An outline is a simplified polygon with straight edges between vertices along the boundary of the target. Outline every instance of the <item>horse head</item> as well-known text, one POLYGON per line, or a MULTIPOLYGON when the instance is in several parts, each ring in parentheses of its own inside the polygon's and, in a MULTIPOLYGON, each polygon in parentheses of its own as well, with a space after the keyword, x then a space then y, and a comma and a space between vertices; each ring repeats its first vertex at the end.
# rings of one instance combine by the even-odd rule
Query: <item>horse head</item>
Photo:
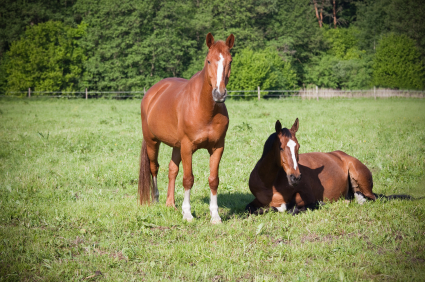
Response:
POLYGON ((208 33, 206 39, 206 43, 209 49, 208 54, 205 61, 204 69, 206 70, 209 84, 212 88, 212 96, 214 101, 220 103, 224 102, 227 96, 227 92, 226 87, 229 79, 232 60, 232 57, 230 53, 230 50, 233 46, 235 39, 233 33, 227 38, 226 42, 220 41, 214 41, 214 36, 210 33, 208 33))
POLYGON ((294 186, 298 184, 301 178, 301 174, 298 166, 299 156, 298 154, 300 146, 297 139, 295 135, 298 130, 299 125, 299 121, 297 117, 294 123, 290 130, 283 128, 279 120, 276 121, 275 128, 278 139, 278 148, 275 149, 280 151, 276 152, 276 156, 280 156, 277 159, 278 164, 286 173, 289 185, 294 186))

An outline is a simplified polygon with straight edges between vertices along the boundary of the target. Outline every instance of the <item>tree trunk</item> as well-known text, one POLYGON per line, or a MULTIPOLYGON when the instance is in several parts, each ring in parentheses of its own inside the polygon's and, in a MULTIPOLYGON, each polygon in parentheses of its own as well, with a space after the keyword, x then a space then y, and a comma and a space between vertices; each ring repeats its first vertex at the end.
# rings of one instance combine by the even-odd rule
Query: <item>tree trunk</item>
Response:
POLYGON ((336 0, 333 0, 333 14, 334 28, 338 27, 337 26, 336 10, 336 0))
POLYGON ((316 17, 318 20, 318 22, 321 29, 322 26, 322 22, 319 16, 317 5, 317 1, 316 0, 312 1, 314 2, 314 6, 316 15, 316 17))

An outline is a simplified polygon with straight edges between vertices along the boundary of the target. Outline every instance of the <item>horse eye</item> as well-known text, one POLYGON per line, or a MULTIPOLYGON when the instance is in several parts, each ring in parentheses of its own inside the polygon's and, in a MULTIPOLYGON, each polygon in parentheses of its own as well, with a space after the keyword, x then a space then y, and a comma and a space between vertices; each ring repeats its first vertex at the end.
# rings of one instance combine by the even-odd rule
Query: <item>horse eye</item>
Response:
POLYGON ((210 64, 210 61, 208 61, 208 64, 210 64))
POLYGON ((282 148, 280 148, 280 151, 284 151, 284 149, 282 148))

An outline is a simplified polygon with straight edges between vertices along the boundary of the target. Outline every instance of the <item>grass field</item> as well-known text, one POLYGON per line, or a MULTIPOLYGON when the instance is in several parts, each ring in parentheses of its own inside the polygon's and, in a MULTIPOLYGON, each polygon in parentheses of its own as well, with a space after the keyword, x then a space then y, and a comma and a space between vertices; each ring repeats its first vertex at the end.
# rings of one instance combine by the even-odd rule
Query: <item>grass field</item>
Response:
POLYGON ((425 281, 425 199, 410 201, 383 201, 369 202, 363 205, 341 201, 295 216, 276 213, 248 217, 243 208, 253 199, 248 187, 248 176, 260 156, 265 139, 273 132, 276 118, 289 128, 297 117, 301 120, 297 136, 302 152, 342 150, 364 162, 373 172, 375 193, 391 194, 402 193, 417 197, 425 196, 425 100, 413 99, 298 100, 250 101, 227 101, 230 119, 224 155, 220 165, 219 210, 224 224, 212 226, 209 221, 208 153, 203 149, 194 155, 195 182, 191 196, 192 210, 195 220, 191 223, 183 222, 180 209, 183 197, 182 172, 178 177, 176 191, 177 210, 164 207, 171 149, 166 146, 161 146, 159 178, 160 203, 149 207, 139 207, 136 200, 138 163, 141 143, 140 101, 80 100, 0 100, 0 281, 158 281, 162 280, 191 281, 425 281))

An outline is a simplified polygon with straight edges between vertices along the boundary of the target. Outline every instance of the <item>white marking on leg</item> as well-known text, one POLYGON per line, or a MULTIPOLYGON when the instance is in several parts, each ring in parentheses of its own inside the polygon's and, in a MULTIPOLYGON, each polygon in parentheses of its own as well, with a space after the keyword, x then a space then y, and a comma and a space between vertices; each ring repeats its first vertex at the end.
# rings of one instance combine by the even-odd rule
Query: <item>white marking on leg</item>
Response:
POLYGON ((287 209, 286 203, 282 203, 280 207, 276 207, 276 209, 280 212, 285 212, 287 209))
POLYGON ((223 70, 224 70, 223 64, 224 58, 220 52, 220 60, 218 61, 217 74, 217 88, 218 90, 222 79, 223 70))
POLYGON ((296 144, 293 140, 289 140, 287 144, 287 145, 290 149, 292 157, 292 158, 294 165, 294 169, 298 168, 297 167, 297 163, 295 155, 295 148, 296 144))
POLYGON ((218 213, 217 195, 213 195, 211 191, 210 204, 211 222, 212 223, 214 224, 221 223, 221 219, 218 213))
POLYGON ((183 219, 189 221, 187 222, 191 222, 193 218, 192 213, 191 215, 190 197, 190 189, 184 191, 184 198, 182 206, 183 218, 183 219))
POLYGON ((358 204, 360 205, 364 204, 367 200, 366 199, 363 195, 358 193, 354 193, 354 195, 358 204))
POLYGON ((157 177, 153 177, 153 184, 154 198, 154 202, 159 202, 159 192, 157 184, 157 177))

